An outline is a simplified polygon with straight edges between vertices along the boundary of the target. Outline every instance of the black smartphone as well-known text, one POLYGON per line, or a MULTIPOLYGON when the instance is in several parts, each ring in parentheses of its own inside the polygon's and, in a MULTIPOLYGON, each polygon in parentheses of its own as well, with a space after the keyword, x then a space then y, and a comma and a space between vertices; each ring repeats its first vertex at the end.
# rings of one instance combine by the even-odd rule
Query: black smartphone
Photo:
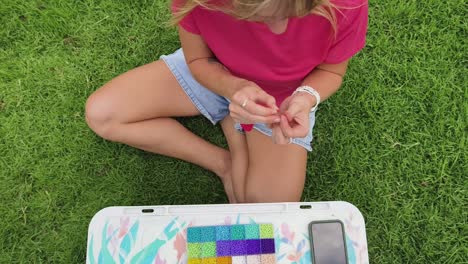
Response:
POLYGON ((327 221, 312 221, 309 225, 309 231, 311 243, 312 260, 314 264, 348 264, 345 235, 343 223, 339 220, 329 220, 327 221))

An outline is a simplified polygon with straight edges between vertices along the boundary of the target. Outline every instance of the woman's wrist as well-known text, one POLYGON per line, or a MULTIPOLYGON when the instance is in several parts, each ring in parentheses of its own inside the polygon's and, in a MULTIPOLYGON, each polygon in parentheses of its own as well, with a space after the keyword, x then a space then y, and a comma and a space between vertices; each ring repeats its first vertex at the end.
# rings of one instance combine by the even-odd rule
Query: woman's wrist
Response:
POLYGON ((307 104, 309 109, 311 109, 317 105, 317 101, 316 97, 309 94, 305 92, 299 92, 294 95, 304 99, 305 100, 307 104))
POLYGON ((225 87, 227 88, 226 94, 222 96, 224 96, 230 100, 232 101, 232 97, 233 97, 235 93, 244 87, 248 86, 251 82, 247 80, 233 76, 229 76, 222 82, 225 83, 225 87))
POLYGON ((293 95, 297 95, 303 97, 307 102, 311 111, 315 111, 317 108, 321 100, 320 94, 313 87, 305 85, 298 87, 293 94, 293 95))

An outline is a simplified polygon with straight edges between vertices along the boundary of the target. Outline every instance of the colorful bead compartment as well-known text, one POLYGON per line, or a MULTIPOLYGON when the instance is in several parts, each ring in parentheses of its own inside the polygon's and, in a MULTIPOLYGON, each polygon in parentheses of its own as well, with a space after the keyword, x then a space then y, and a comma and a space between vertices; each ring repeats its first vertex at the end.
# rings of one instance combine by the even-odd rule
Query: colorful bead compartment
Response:
POLYGON ((214 226, 193 227, 189 227, 187 231, 187 240, 188 264, 272 264, 276 263, 275 252, 274 230, 272 224, 250 224, 246 225, 214 226))

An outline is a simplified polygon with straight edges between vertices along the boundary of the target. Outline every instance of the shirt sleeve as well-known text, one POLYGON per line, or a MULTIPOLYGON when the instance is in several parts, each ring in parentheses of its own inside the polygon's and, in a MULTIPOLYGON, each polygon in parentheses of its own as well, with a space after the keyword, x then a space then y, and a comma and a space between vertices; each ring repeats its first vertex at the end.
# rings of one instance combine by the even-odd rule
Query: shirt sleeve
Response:
MULTIPOLYGON (((179 25, 187 31, 191 33, 199 35, 200 34, 200 30, 198 28, 194 18, 194 13, 196 8, 193 10, 182 19, 179 23, 179 25)), ((171 8, 172 14, 176 13, 179 9, 180 8, 185 4, 186 0, 172 0, 171 8)))
POLYGON ((337 14, 337 30, 336 35, 325 60, 324 63, 337 64, 342 62, 350 58, 360 51, 365 46, 368 23, 368 4, 366 0, 357 7, 352 7, 335 11, 337 14))

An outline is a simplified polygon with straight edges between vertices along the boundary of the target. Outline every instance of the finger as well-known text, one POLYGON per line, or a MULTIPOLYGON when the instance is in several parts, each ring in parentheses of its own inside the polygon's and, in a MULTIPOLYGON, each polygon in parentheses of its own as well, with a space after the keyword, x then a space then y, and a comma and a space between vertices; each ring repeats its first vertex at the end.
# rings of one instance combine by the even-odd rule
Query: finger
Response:
POLYGON ((252 115, 246 112, 247 113, 235 114, 231 114, 231 115, 236 122, 247 124, 261 123, 268 124, 272 124, 279 123, 280 120, 278 116, 268 116, 266 117, 262 116, 258 116, 252 115))
POLYGON ((279 110, 279 109, 276 104, 276 99, 272 96, 267 93, 263 90, 259 88, 251 94, 249 95, 251 96, 250 98, 254 100, 256 102, 260 103, 264 105, 268 108, 272 109, 276 111, 279 110))
POLYGON ((254 84, 245 87, 240 90, 233 95, 232 101, 240 105, 244 105, 244 102, 248 103, 251 101, 250 103, 255 102, 255 104, 259 104, 265 108, 277 111, 278 109, 275 98, 267 93, 259 87, 254 84))
POLYGON ((278 115, 261 116, 253 115, 247 112, 246 112, 244 116, 246 119, 254 123, 261 123, 268 124, 279 123, 280 121, 280 119, 278 115))
POLYGON ((272 129, 275 125, 278 126, 279 126, 280 120, 279 114, 278 116, 275 116, 275 118, 272 123, 264 123, 266 124, 268 128, 272 129))
POLYGON ((232 119, 233 119, 235 123, 242 123, 242 121, 241 121, 239 116, 236 114, 231 112, 230 115, 232 119))
POLYGON ((289 102, 290 103, 292 97, 290 96, 288 97, 281 103, 279 111, 282 113, 286 112, 286 111, 289 106, 289 102))
POLYGON ((297 118, 291 122, 288 121, 286 117, 283 116, 283 117, 280 124, 282 131, 283 129, 283 133, 286 137, 295 138, 301 138, 307 136, 308 130, 309 125, 308 122, 303 120, 304 119, 297 118))
POLYGON ((244 109, 245 109, 252 114, 262 116, 273 115, 277 113, 277 110, 272 108, 263 106, 264 105, 259 104, 252 100, 248 100, 248 102, 245 106, 244 109))
POLYGON ((279 109, 276 102, 276 99, 272 96, 263 91, 262 91, 264 95, 265 99, 264 98, 266 105, 275 110, 278 111, 279 109))
POLYGON ((295 103, 291 103, 286 111, 285 110, 285 115, 286 115, 289 122, 290 122, 296 118, 302 110, 303 111, 304 111, 303 107, 299 104, 295 103))
POLYGON ((243 122, 256 123, 264 123, 268 124, 272 123, 276 123, 280 122, 280 119, 278 115, 271 115, 263 116, 251 114, 251 113, 247 111, 243 108, 242 107, 235 104, 231 104, 229 107, 230 112, 234 115, 237 115, 238 119, 242 120, 243 122))
POLYGON ((287 118, 285 115, 281 115, 281 117, 280 126, 283 134, 287 137, 293 137, 293 128, 291 127, 287 118))
POLYGON ((307 136, 308 130, 307 130, 308 128, 304 126, 296 125, 298 126, 293 126, 293 135, 290 137, 295 138, 302 138, 307 136))

